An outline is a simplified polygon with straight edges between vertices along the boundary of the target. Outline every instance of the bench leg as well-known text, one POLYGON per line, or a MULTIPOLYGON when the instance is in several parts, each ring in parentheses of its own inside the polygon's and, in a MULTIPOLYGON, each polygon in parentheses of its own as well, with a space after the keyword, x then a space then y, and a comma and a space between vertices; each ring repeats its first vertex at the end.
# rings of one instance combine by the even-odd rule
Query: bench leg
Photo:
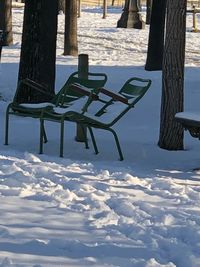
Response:
POLYGON ((87 127, 85 125, 81 124, 79 124, 80 129, 81 128, 84 144, 85 142, 85 148, 88 149, 89 149, 88 141, 87 136, 87 127))
POLYGON ((44 122, 42 126, 43 136, 43 142, 45 143, 49 142, 48 141, 45 129, 44 124, 44 122))

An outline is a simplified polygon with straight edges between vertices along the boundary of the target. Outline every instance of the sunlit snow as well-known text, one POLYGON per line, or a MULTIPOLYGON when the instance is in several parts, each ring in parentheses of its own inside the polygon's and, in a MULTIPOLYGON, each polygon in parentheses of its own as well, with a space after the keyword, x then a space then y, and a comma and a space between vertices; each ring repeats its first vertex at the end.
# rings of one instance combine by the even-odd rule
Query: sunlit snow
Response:
MULTIPOLYGON (((13 97, 16 89, 20 52, 23 10, 15 7, 13 14, 14 45, 3 48, 0 66, 0 116, 1 120, 0 139, 0 267, 44 267, 53 266, 86 267, 90 266, 99 267, 200 267, 200 169, 200 142, 185 132, 185 150, 176 152, 163 150, 158 147, 160 106, 161 98, 161 71, 149 72, 144 70, 148 40, 149 25, 143 30, 115 28, 121 13, 121 8, 108 8, 108 19, 102 19, 102 9, 84 8, 78 21, 79 53, 89 53, 90 70, 96 72, 105 72, 108 76, 106 87, 116 92, 128 78, 135 76, 152 79, 152 86, 142 100, 124 117, 115 126, 126 159, 120 163, 112 135, 108 132, 97 130, 95 132, 100 153, 95 155, 89 138, 90 149, 85 149, 84 144, 75 142, 76 125, 65 122, 64 158, 59 158, 59 124, 51 122, 46 123, 49 142, 44 145, 44 154, 39 156, 39 122, 33 119, 12 116, 9 139, 9 146, 4 146, 4 124, 6 107, 13 97)), ((192 33, 192 14, 187 14, 185 86, 185 111, 198 113, 200 97, 200 33, 192 33)), ((60 88, 72 72, 77 70, 77 57, 63 57, 63 41, 64 15, 60 14, 57 43, 57 56, 56 91, 60 88)), ((199 28, 200 26, 200 16, 197 14, 199 28)), ((142 13, 144 19, 146 14, 142 13)))

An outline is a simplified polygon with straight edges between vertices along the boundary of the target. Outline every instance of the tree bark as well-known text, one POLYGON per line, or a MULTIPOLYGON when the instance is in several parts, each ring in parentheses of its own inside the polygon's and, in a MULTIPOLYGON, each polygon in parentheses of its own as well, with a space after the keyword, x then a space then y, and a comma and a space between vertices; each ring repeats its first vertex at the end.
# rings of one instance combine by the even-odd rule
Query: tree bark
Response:
POLYGON ((64 44, 64 55, 68 55, 77 56, 78 54, 78 50, 77 31, 77 1, 71 0, 66 0, 65 7, 65 25, 64 44))
POLYGON ((58 12, 63 11, 61 12, 65 13, 65 0, 58 0, 58 12))
POLYGON ((107 16, 107 0, 103 0, 103 17, 102 17, 104 20, 107 16))
MULTIPOLYGON (((55 72, 56 46, 57 22, 57 12, 58 8, 57 4, 57 0, 49 2, 49 0, 30 0, 25 3, 23 30, 21 51, 19 71, 18 78, 19 81, 27 77, 39 83, 44 85, 49 93, 54 94, 55 72)), ((39 102, 48 101, 50 98, 50 96, 46 97, 42 94, 34 92, 31 93, 26 87, 18 96, 18 102, 39 102)))
MULTIPOLYGON (((153 0, 150 27, 149 36, 148 47, 147 58, 145 68, 145 70, 153 71, 156 70, 162 70, 163 51, 164 47, 164 38, 165 20, 166 4, 166 0, 153 0)), ((179 0, 174 0, 177 1, 179 0)))
POLYGON ((5 37, 3 43, 4 46, 8 46, 13 44, 13 40, 12 25, 12 0, 1 0, 0 3, 0 30, 3 30, 4 34, 5 32, 5 37))
POLYGON ((184 86, 184 71, 185 49, 186 16, 186 0, 168 0, 167 5, 166 37, 164 54, 163 61, 162 94, 161 108, 160 131, 160 135, 158 145, 162 148, 169 150, 178 150, 183 149, 183 129, 181 125, 174 120, 174 117, 177 112, 183 111, 183 102, 184 94, 183 90, 184 86))
POLYGON ((151 21, 151 17, 152 7, 152 1, 154 0, 146 0, 146 24, 149 25, 151 21))

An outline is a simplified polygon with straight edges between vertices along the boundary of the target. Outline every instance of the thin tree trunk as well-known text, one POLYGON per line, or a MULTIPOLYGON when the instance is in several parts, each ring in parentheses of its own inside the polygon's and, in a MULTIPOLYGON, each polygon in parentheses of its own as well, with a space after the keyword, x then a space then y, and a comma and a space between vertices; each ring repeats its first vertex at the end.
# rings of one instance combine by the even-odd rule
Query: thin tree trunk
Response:
POLYGON ((0 0, 0 30, 3 30, 4 34, 5 32, 5 36, 4 40, 3 45, 8 46, 13 44, 13 40, 12 25, 12 0, 0 0))
POLYGON ((68 55, 77 56, 78 54, 78 50, 77 31, 77 1, 75 0, 66 0, 65 7, 65 25, 64 44, 64 55, 68 55))
POLYGON ((104 20, 107 16, 107 0, 103 0, 103 17, 102 17, 104 20))
POLYGON ((168 0, 167 5, 166 37, 164 54, 163 63, 163 76, 162 80, 163 84, 162 93, 161 110, 160 131, 160 135, 158 145, 162 148, 170 150, 176 150, 183 149, 183 129, 181 125, 174 120, 174 117, 177 112, 183 111, 183 102, 184 74, 185 46, 186 17, 186 0, 168 0))
POLYGON ((81 0, 78 0, 78 18, 82 17, 81 16, 81 0))

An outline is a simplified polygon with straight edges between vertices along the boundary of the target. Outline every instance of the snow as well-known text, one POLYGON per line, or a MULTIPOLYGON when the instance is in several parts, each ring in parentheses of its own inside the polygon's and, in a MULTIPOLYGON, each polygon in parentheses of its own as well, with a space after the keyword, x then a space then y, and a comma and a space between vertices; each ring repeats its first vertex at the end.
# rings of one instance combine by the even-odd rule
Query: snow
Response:
MULTIPOLYGON (((39 122, 33 119, 20 117, 11 117, 9 145, 4 147, 4 126, 6 107, 13 97, 16 89, 20 51, 23 9, 15 8, 13 14, 14 46, 3 47, 0 69, 0 115, 1 121, 0 140, 0 267, 41 267, 54 266, 87 267, 200 267, 200 172, 199 141, 185 132, 185 151, 166 151, 158 147, 160 102, 161 94, 161 71, 149 72, 144 70, 148 38, 148 25, 144 30, 126 29, 117 29, 116 24, 122 11, 116 8, 110 9, 107 19, 102 19, 102 10, 89 8, 83 10, 82 17, 78 20, 79 28, 79 53, 89 53, 90 71, 105 72, 108 76, 107 88, 118 92, 124 82, 131 77, 135 76, 152 79, 152 85, 142 100, 115 125, 124 154, 125 160, 120 163, 112 134, 97 129, 95 133, 100 153, 96 156, 91 148, 86 150, 83 144, 74 141, 76 126, 69 122, 65 123, 66 134, 64 150, 64 158, 59 158, 59 125, 51 121, 46 123, 47 133, 49 141, 45 146, 44 155, 39 155, 39 122)), ((187 21, 187 34, 185 80, 185 112, 199 112, 200 54, 199 33, 192 33, 192 15, 188 14, 187 21)), ((63 85, 70 73, 77 71, 77 57, 63 57, 63 38, 64 16, 59 14, 59 32, 58 37, 56 85, 57 90, 63 85)))
POLYGON ((183 118, 188 120, 199 121, 200 121, 200 114, 197 112, 180 112, 176 114, 175 117, 178 118, 183 118))
POLYGON ((36 109, 39 108, 44 108, 49 106, 53 107, 55 106, 51 103, 47 102, 42 102, 44 103, 34 103, 36 104, 24 103, 20 104, 21 107, 28 108, 36 109))

